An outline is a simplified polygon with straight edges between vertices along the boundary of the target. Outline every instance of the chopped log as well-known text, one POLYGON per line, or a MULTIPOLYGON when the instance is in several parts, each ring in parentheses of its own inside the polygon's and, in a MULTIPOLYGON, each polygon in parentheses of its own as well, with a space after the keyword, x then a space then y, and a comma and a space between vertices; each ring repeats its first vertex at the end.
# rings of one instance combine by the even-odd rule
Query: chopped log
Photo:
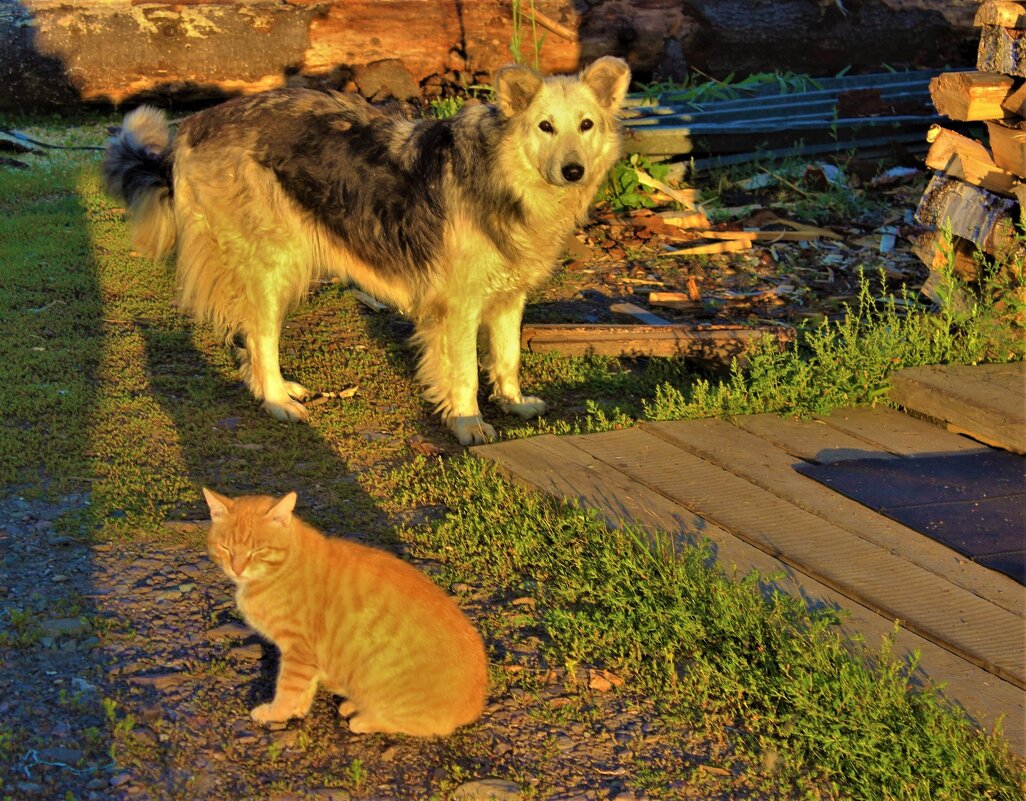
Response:
POLYGON ((965 281, 975 281, 979 279, 979 266, 975 255, 977 251, 975 244, 959 237, 953 236, 949 245, 939 231, 928 231, 912 238, 912 249, 915 254, 931 272, 945 272, 950 267, 955 275, 965 281))
POLYGON ((984 72, 1001 73, 1008 76, 1026 77, 1026 31, 985 24, 981 30, 976 69, 984 72))
POLYGON ((1009 115, 1002 105, 1012 91, 1014 82, 1010 77, 987 72, 971 71, 942 73, 931 80, 929 86, 930 95, 934 106, 939 113, 952 119, 962 121, 979 121, 1004 117, 1009 115))
POLYGON ((1000 26, 1007 28, 1026 28, 1026 4, 1015 2, 1010 2, 1003 0, 986 0, 977 11, 974 20, 974 25, 978 27, 986 25, 1000 26))
POLYGON ((927 141, 932 143, 926 158, 926 166, 945 173, 949 176, 1002 195, 1012 196, 1012 188, 1017 180, 1015 175, 998 167, 985 147, 977 141, 934 125, 927 134, 927 141))
POLYGON ((974 243, 987 253, 995 254, 1006 253, 1014 241, 1014 231, 1010 213, 1016 201, 999 196, 985 190, 942 175, 935 175, 925 191, 915 215, 917 221, 938 231, 949 225, 952 234, 974 243))
MULTIPOLYGON (((1021 117, 1026 116, 1026 82, 1022 82, 1001 104, 1003 110, 1009 114, 1016 117, 1021 117)), ((994 115, 994 119, 999 118, 1001 115, 994 115)))
POLYGON ((1026 177, 1026 131, 1021 128, 1009 126, 997 121, 987 121, 987 125, 991 150, 995 164, 999 167, 1021 177, 1026 177))
POLYGON ((794 339, 794 329, 780 326, 702 325, 673 324, 657 326, 627 325, 538 324, 522 326, 521 348, 534 352, 554 352, 570 356, 598 355, 620 357, 652 356, 657 357, 683 357, 708 366, 721 367, 742 354, 757 341, 767 336, 773 338, 782 346, 794 339))

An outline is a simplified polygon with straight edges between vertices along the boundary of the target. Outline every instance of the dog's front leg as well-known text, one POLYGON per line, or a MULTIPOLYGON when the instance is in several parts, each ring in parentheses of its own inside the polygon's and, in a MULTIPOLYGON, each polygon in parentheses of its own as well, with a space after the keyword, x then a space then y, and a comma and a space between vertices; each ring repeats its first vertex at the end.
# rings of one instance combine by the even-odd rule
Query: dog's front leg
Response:
POLYGON ((423 349, 418 376, 426 388, 425 393, 428 400, 436 403, 443 419, 463 446, 493 441, 496 435, 493 427, 485 422, 481 416, 477 399, 478 388, 477 333, 481 317, 480 307, 467 303, 462 304, 443 302, 436 306, 432 314, 418 325, 416 337, 423 349))
POLYGON ((254 326, 254 331, 245 331, 246 352, 244 356, 243 372, 253 394, 262 401, 262 408, 276 419, 289 422, 307 421, 310 415, 300 401, 310 394, 301 384, 284 380, 280 372, 279 351, 280 324, 272 314, 268 318, 254 326))
POLYGON ((545 413, 548 405, 540 398, 522 395, 519 382, 521 324, 525 293, 516 293, 503 296, 493 301, 483 314, 483 324, 487 335, 488 351, 483 363, 494 389, 490 399, 498 404, 505 412, 515 414, 523 419, 528 419, 545 413))

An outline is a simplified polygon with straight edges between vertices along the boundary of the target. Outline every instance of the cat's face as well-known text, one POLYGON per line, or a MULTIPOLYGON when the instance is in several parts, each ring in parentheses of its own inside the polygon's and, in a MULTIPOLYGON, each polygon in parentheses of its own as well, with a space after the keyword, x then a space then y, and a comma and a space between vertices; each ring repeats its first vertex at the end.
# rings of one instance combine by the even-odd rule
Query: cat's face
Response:
POLYGON ((233 581, 240 584, 273 575, 287 559, 291 549, 293 522, 292 514, 297 496, 293 491, 280 500, 265 496, 246 496, 233 499, 204 488, 203 492, 210 510, 212 523, 207 542, 211 557, 233 581))

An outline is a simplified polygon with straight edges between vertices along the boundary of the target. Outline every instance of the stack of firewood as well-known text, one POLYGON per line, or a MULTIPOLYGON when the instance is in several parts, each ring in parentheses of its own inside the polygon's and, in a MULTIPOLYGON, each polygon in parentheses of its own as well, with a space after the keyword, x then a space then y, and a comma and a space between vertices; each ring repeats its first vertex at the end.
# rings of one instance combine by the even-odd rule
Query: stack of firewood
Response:
MULTIPOLYGON (((989 148, 980 142, 936 124, 929 129, 927 166, 937 171, 929 184, 916 213, 917 221, 930 229, 915 242, 916 254, 935 272, 952 258, 956 275, 969 281, 980 278, 975 253, 979 250, 1003 262, 1023 251, 1021 243, 1016 240, 1016 225, 1026 206, 1026 12, 1026 2, 982 1, 974 21, 981 31, 976 71, 946 72, 931 80, 930 93, 937 112, 961 123, 985 123, 989 148), (950 248, 943 232, 949 224, 952 237, 950 248)), ((924 290, 928 294, 940 278, 933 272, 924 290)))

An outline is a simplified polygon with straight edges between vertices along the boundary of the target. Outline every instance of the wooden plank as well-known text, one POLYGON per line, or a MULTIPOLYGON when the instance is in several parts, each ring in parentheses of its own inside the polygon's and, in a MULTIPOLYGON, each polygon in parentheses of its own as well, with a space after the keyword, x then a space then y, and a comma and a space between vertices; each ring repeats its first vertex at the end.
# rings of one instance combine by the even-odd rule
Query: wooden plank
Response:
POLYGON ((1017 30, 994 25, 983 25, 981 29, 976 68, 981 72, 999 73, 1009 76, 1026 77, 1026 41, 1017 30))
POLYGON ((999 607, 903 559, 895 559, 888 550, 828 522, 715 465, 637 428, 592 435, 574 442, 595 457, 810 576, 923 636, 1021 688, 1026 687, 1026 634, 1019 620, 999 607))
MULTIPOLYGON (((985 378, 986 373, 976 373, 976 367, 963 365, 908 367, 892 375, 891 400, 898 405, 946 423, 949 429, 968 434, 979 441, 1021 454, 1026 454, 1026 415, 1023 395, 985 378)), ((1026 375, 1026 363, 1019 363, 997 366, 1019 381, 1026 375)))
POLYGON ((928 130, 927 139, 931 144, 926 159, 927 166, 945 173, 948 177, 958 179, 993 192, 1007 196, 1012 196, 1012 188, 1018 177, 997 166, 987 150, 982 144, 972 139, 934 125, 928 130))
POLYGON ((1023 3, 1011 2, 1004 0, 986 0, 977 11, 974 20, 974 25, 978 27, 985 25, 993 25, 1008 28, 1026 28, 1026 7, 1023 3))
POLYGON ((887 407, 849 407, 833 409, 829 414, 815 418, 829 426, 859 438, 878 448, 900 456, 910 457, 978 452, 987 449, 979 442, 948 431, 938 426, 887 407))
POLYGON ((569 444, 566 439, 549 434, 533 438, 472 447, 471 451, 477 456, 494 462, 524 485, 567 500, 580 502, 584 507, 598 512, 607 525, 618 527, 626 522, 638 525, 650 531, 661 531, 674 535, 675 541, 696 544, 708 537, 719 548, 730 535, 682 507, 669 501, 569 444))
POLYGON ((610 311, 614 316, 621 317, 626 317, 644 325, 657 326, 663 326, 672 325, 669 321, 648 310, 631 303, 624 302, 622 303, 615 303, 610 305, 610 311))
MULTIPOLYGON (((849 635, 859 633, 868 649, 875 649, 887 637, 894 635, 894 656, 900 660, 918 654, 918 668, 912 680, 923 685, 944 684, 940 694, 962 707, 985 730, 991 730, 1003 717, 1006 738, 1016 753, 1026 754, 1026 693, 903 627, 894 632, 893 624, 873 611, 812 578, 794 570, 768 554, 708 523, 698 531, 712 543, 718 564, 729 574, 746 575, 756 569, 764 576, 775 575, 781 577, 771 585, 804 600, 811 606, 827 606, 845 609, 848 613, 840 628, 849 635)), ((597 508, 609 522, 619 519, 621 511, 628 511, 630 522, 650 530, 661 530, 690 538, 696 515, 593 458, 570 442, 573 438, 547 436, 471 448, 476 456, 493 460, 523 484, 569 500, 578 499, 590 508, 597 508), (525 450, 522 442, 542 446, 548 454, 541 460, 534 450, 525 450)))
POLYGON ((657 326, 629 325, 525 324, 522 329, 521 348, 534 352, 556 352, 566 355, 581 355, 682 357, 713 366, 721 366, 742 355, 749 346, 763 337, 770 336, 783 345, 793 339, 793 329, 776 326, 691 325, 675 324, 657 326))
MULTIPOLYGON (((1026 593, 1021 585, 1012 579, 966 559, 946 546, 894 521, 794 470, 794 450, 804 448, 806 441, 800 429, 784 418, 763 415, 760 427, 764 434, 752 434, 747 427, 739 428, 723 421, 711 420, 643 424, 644 429, 708 461, 858 537, 873 543, 893 554, 999 607, 1013 617, 1005 620, 1009 627, 1019 626, 1026 641, 1026 610, 1023 603, 1026 593), (774 421, 780 426, 773 430, 774 421)), ((828 444, 832 436, 846 437, 843 433, 814 422, 795 424, 813 431, 828 444)), ((746 416, 734 421, 742 425, 752 420, 746 416)))
POLYGON ((792 456, 807 462, 823 464, 850 459, 872 458, 891 459, 897 457, 878 448, 874 448, 863 440, 827 426, 824 422, 782 417, 775 414, 758 414, 739 417, 733 421, 736 426, 769 442, 792 456))
POLYGON ((922 224, 940 230, 950 224, 951 233, 976 244, 986 252, 993 253, 1006 246, 1012 237, 1011 210, 1015 203, 1012 199, 998 196, 983 189, 940 175, 935 175, 928 185, 915 214, 915 219, 922 224))
POLYGON ((929 88, 932 102, 939 113, 952 119, 962 121, 979 121, 1006 117, 1008 113, 1001 105, 1012 90, 1014 82, 1010 77, 989 72, 970 71, 941 73, 930 81, 929 88))

